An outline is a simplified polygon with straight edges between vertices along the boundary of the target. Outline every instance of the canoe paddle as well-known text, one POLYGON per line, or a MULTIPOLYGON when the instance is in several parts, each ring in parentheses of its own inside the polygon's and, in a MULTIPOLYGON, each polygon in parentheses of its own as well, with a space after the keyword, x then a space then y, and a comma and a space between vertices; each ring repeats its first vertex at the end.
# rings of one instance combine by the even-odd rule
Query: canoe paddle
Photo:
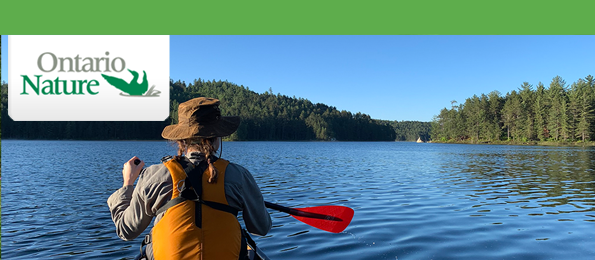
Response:
POLYGON ((303 208, 290 208, 265 201, 265 207, 281 211, 289 214, 298 220, 311 226, 333 233, 340 233, 347 227, 353 218, 354 212, 352 208, 341 206, 322 206, 303 208))

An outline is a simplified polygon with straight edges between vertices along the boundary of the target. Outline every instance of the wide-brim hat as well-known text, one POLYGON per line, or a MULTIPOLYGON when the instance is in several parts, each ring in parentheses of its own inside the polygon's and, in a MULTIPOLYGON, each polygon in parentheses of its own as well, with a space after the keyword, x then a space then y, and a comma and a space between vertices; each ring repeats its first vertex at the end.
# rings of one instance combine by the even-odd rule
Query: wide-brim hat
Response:
POLYGON ((218 99, 201 97, 187 101, 180 104, 178 110, 178 124, 170 125, 165 127, 162 133, 163 138, 171 140, 179 140, 191 138, 203 138, 222 137, 230 135, 236 131, 240 123, 240 118, 237 116, 222 116, 219 107, 220 103, 218 99))

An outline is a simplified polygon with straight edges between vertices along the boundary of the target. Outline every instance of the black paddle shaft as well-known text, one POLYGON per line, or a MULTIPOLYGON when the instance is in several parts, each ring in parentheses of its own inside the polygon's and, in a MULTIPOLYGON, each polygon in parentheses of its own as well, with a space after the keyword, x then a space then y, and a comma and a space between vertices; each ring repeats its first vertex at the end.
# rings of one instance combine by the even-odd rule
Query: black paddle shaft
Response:
POLYGON ((287 213, 291 215, 304 217, 320 219, 336 221, 342 221, 342 219, 332 216, 314 213, 306 212, 296 209, 290 208, 276 204, 265 201, 265 206, 268 208, 274 209, 283 212, 287 213))

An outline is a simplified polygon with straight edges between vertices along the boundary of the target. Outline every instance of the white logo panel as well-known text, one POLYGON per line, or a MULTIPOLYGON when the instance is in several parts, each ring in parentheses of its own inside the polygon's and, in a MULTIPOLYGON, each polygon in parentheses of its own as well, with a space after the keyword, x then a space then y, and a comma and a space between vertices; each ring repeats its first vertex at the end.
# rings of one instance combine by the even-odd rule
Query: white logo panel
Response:
POLYGON ((8 113, 14 121, 163 121, 169 116, 169 36, 8 36, 8 113))

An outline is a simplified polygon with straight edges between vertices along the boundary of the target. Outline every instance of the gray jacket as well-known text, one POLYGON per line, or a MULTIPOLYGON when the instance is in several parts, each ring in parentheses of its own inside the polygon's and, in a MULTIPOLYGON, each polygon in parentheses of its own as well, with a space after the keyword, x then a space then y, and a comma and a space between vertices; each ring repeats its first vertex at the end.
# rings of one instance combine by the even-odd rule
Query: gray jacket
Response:
MULTIPOLYGON (((131 185, 120 188, 109 197, 107 201, 118 236, 124 240, 131 240, 137 237, 149 226, 154 216, 156 225, 164 214, 156 215, 158 209, 171 199, 173 186, 171 176, 164 164, 156 164, 142 170, 135 187, 131 185)), ((270 216, 265 207, 262 195, 251 173, 240 165, 230 163, 227 167, 225 174, 225 191, 228 204, 232 207, 243 212, 243 219, 248 232, 260 235, 265 235, 270 231, 272 224, 270 216)), ((195 159, 190 160, 197 166, 200 161, 195 159)))

